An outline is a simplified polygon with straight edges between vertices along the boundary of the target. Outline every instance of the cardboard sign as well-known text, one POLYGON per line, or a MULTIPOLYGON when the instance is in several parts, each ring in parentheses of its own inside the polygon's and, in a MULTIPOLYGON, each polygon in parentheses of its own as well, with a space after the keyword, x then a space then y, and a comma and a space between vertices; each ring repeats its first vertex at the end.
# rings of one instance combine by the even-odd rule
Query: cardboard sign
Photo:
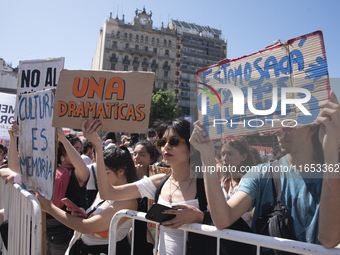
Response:
POLYGON ((45 197, 48 199, 52 199, 53 195, 54 179, 56 166, 56 145, 56 129, 52 127, 52 120, 54 96, 54 90, 50 89, 33 93, 18 95, 18 106, 17 110, 18 118, 20 123, 19 128, 19 147, 20 167, 23 184, 27 190, 38 191, 45 197))
POLYGON ((320 110, 319 103, 328 100, 330 88, 322 31, 317 31, 313 33, 289 40, 285 43, 279 43, 269 46, 257 53, 232 60, 224 60, 215 65, 197 71, 198 89, 198 105, 199 119, 204 123, 205 129, 212 140, 226 139, 238 137, 259 132, 266 134, 282 128, 292 128, 315 124, 318 115, 320 110))
POLYGON ((8 132, 8 128, 11 123, 14 119, 15 105, 16 99, 16 95, 5 93, 1 93, 0 91, 0 140, 5 140, 9 141, 10 138, 8 132))
POLYGON ((54 107, 53 126, 56 127, 81 128, 81 124, 84 119, 100 119, 102 124, 101 130, 105 131, 141 133, 146 133, 148 127, 152 93, 154 78, 154 73, 148 72, 124 72, 102 71, 67 70, 63 69, 60 74, 54 107))
POLYGON ((58 82, 59 72, 64 68, 64 64, 65 60, 63 56, 59 58, 55 58, 35 60, 28 60, 19 62, 19 68, 18 75, 19 73, 18 81, 17 94, 30 93, 47 89, 51 89, 56 87, 58 82))

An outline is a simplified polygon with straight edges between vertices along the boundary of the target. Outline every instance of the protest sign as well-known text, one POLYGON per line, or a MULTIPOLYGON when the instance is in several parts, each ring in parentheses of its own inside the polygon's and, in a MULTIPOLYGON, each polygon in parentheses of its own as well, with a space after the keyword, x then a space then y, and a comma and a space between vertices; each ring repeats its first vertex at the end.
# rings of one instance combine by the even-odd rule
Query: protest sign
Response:
POLYGON ((125 72, 103 71, 67 70, 63 69, 60 74, 54 105, 53 123, 51 124, 55 127, 81 128, 81 124, 84 119, 100 119, 102 124, 101 130, 119 132, 146 133, 148 126, 152 93, 154 78, 154 73, 148 72, 125 72))
POLYGON ((5 140, 9 141, 10 138, 8 132, 8 128, 11 123, 14 119, 14 112, 16 99, 16 95, 5 93, 1 93, 0 91, 0 140, 5 140))
POLYGON ((59 58, 55 58, 35 60, 27 60, 19 62, 19 68, 18 75, 19 73, 18 81, 17 94, 30 93, 47 89, 51 89, 56 87, 57 85, 60 70, 64 68, 64 64, 65 60, 63 56, 59 58))
POLYGON ((19 142, 19 149, 20 167, 22 178, 22 182, 27 190, 39 191, 42 195, 48 199, 52 199, 53 195, 54 180, 56 165, 56 133, 55 128, 52 128, 52 121, 54 94, 54 89, 50 89, 33 93, 18 95, 18 105, 17 109, 18 119, 20 123, 19 128, 20 135, 19 142))
POLYGON ((197 98, 199 118, 204 124, 205 130, 209 133, 209 137, 213 140, 225 139, 238 137, 259 132, 265 134, 283 128, 303 127, 303 126, 315 124, 316 118, 320 111, 319 103, 328 100, 330 88, 323 37, 321 30, 312 33, 280 43, 269 46, 257 53, 232 60, 226 59, 217 64, 197 71, 198 89, 198 100, 197 98))

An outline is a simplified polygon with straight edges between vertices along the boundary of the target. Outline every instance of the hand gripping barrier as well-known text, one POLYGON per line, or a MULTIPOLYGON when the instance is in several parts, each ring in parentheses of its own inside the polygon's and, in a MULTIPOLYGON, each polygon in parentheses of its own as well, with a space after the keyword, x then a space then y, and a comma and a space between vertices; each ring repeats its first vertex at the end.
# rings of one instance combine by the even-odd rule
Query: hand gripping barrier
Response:
MULTIPOLYGON (((196 223, 185 225, 179 228, 185 232, 184 237, 184 244, 183 253, 185 255, 187 232, 192 232, 215 237, 218 239, 217 246, 217 254, 219 255, 219 239, 225 239, 250 244, 257 247, 257 254, 260 255, 261 247, 265 247, 300 254, 322 254, 333 255, 337 254, 340 255, 340 249, 336 248, 328 249, 320 245, 313 244, 285 239, 281 238, 277 238, 255 234, 232 230, 227 229, 219 230, 216 227, 196 223)), ((115 214, 110 223, 109 238, 109 255, 116 255, 116 237, 115 233, 117 229, 118 223, 121 218, 126 217, 133 219, 132 224, 133 231, 134 231, 134 224, 135 220, 150 222, 156 224, 156 236, 158 236, 158 227, 159 223, 145 219, 145 213, 131 210, 120 210, 115 214)), ((156 237, 155 246, 155 255, 158 253, 158 241, 156 237)), ((133 254, 133 244, 131 247, 131 254, 133 254)), ((134 242, 133 233, 132 234, 132 245, 134 242)))

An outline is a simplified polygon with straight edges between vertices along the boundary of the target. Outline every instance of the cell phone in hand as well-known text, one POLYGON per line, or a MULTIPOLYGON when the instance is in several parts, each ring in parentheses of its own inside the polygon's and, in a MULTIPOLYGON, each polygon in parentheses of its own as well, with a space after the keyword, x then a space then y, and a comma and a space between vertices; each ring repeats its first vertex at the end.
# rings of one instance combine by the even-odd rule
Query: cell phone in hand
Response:
POLYGON ((173 208, 169 207, 159 204, 155 203, 157 204, 153 204, 150 209, 147 213, 145 217, 147 219, 152 220, 158 222, 162 222, 170 220, 176 217, 176 215, 168 214, 163 214, 162 211, 171 209, 173 208))
POLYGON ((78 213, 82 215, 85 218, 87 218, 87 214, 76 205, 69 199, 68 198, 65 198, 61 199, 61 202, 69 208, 71 208, 72 212, 78 213))

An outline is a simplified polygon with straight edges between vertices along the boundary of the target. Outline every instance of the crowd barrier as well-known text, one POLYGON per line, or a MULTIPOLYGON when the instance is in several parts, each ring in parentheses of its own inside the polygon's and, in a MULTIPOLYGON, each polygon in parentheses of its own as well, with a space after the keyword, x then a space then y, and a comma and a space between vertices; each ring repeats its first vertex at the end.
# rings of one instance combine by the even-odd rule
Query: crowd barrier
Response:
MULTIPOLYGON (((322 245, 319 245, 296 241, 281 238, 277 238, 255 234, 226 229, 217 231, 217 227, 194 223, 182 226, 180 229, 186 233, 188 232, 192 232, 215 237, 217 238, 217 254, 219 255, 219 239, 225 239, 253 245, 257 247, 257 254, 260 255, 261 247, 265 247, 300 254, 322 254, 333 255, 337 254, 340 255, 340 249, 335 248, 331 249, 324 248, 322 245)), ((121 218, 126 217, 133 219, 133 230, 135 220, 150 222, 156 224, 156 237, 158 234, 158 223, 156 222, 145 219, 145 213, 129 210, 119 210, 111 220, 109 234, 109 255, 116 255, 116 237, 115 233, 117 229, 118 223, 121 218)), ((187 233, 184 236, 184 244, 183 254, 185 254, 186 246, 186 241, 187 233)), ((156 238, 155 249, 155 255, 157 254, 158 243, 156 238)), ((131 247, 131 254, 133 254, 133 244, 131 247)), ((134 235, 132 232, 132 245, 134 242, 133 237, 134 235)))
POLYGON ((3 255, 41 255, 42 251, 42 215, 40 205, 37 199, 29 192, 22 189, 20 185, 16 184, 13 185, 9 184, 6 185, 0 177, 0 206, 5 209, 4 219, 8 221, 9 226, 8 237, 8 251, 3 246, 3 255))

